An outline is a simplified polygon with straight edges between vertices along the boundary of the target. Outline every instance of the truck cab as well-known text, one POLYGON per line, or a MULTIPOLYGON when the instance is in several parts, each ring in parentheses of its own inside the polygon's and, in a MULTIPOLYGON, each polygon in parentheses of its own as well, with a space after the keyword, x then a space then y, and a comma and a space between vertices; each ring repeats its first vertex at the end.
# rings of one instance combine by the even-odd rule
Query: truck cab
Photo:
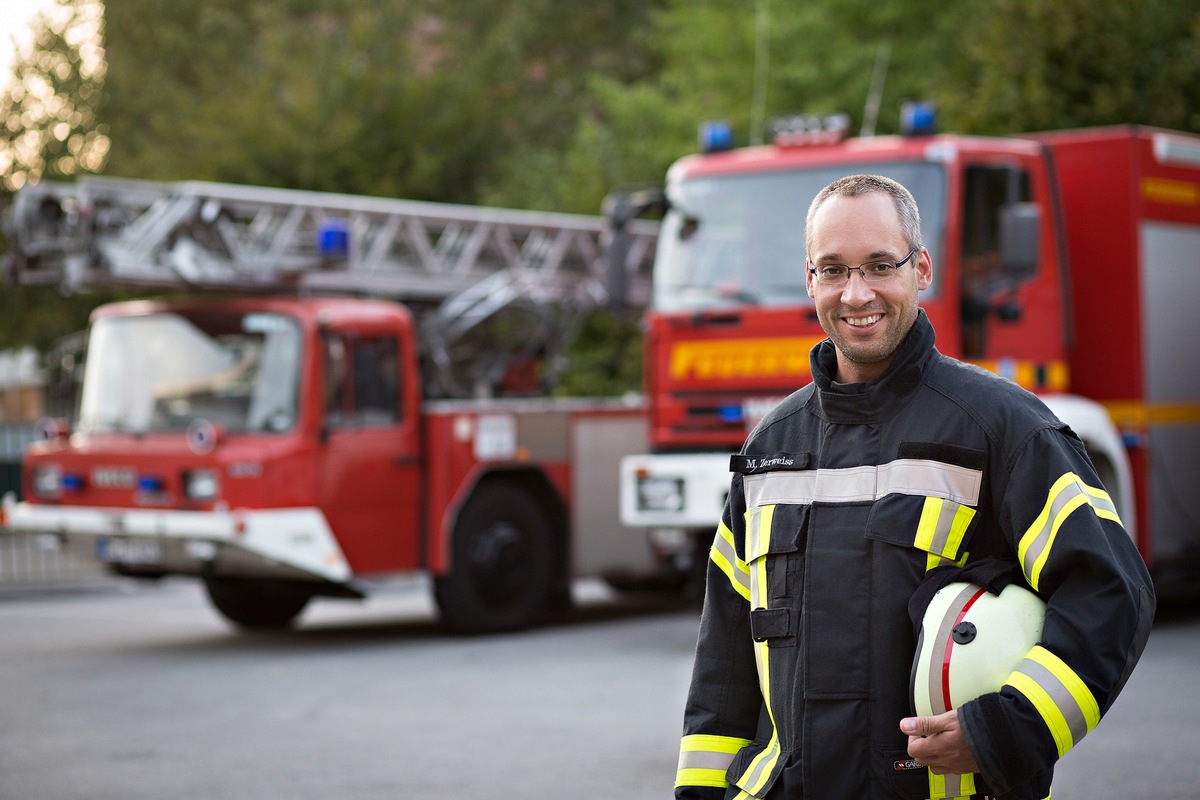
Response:
MULTIPOLYGON (((825 337, 805 288, 805 218, 812 199, 824 185, 848 173, 876 173, 895 179, 911 190, 920 209, 922 237, 933 262, 933 282, 920 299, 938 334, 938 350, 1004 375, 1029 390, 1051 396, 1069 388, 1070 307, 1064 236, 1054 176, 1045 146, 1034 140, 937 134, 917 123, 901 135, 850 139, 836 121, 799 120, 781 125, 772 145, 716 150, 683 157, 669 169, 665 186, 665 212, 656 255, 652 303, 646 317, 645 384, 651 410, 651 453, 627 458, 622 465, 622 520, 651 528, 661 547, 677 550, 682 560, 704 552, 729 490, 728 461, 763 414, 782 398, 810 381, 808 350, 825 337)), ((1103 410, 1092 404, 1089 413, 1113 470, 1127 470, 1124 453, 1103 410)), ((1117 500, 1128 508, 1132 501, 1127 493, 1117 500)))

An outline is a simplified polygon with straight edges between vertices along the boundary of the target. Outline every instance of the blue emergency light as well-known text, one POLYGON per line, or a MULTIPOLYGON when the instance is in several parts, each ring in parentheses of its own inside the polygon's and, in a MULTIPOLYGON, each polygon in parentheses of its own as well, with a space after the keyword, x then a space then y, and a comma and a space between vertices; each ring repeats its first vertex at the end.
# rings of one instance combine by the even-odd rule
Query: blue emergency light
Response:
POLYGON ((902 104, 900 126, 901 133, 905 136, 922 136, 931 135, 936 132, 936 108, 929 102, 907 101, 902 104))
POLYGON ((733 146, 733 136, 731 123, 726 120, 714 120, 701 123, 699 130, 698 144, 701 153, 709 153, 730 150, 733 146))
POLYGON ((154 475, 144 475, 139 477, 137 487, 139 492, 144 493, 161 493, 165 487, 165 482, 162 477, 154 475))
POLYGON ((346 259, 349 254, 349 226, 347 221, 343 219, 330 219, 322 222, 318 231, 318 251, 321 256, 330 259, 346 259))
POLYGON ((723 422, 729 424, 740 423, 744 421, 744 413, 741 405, 731 405, 727 406, 722 406, 717 409, 718 418, 723 422))

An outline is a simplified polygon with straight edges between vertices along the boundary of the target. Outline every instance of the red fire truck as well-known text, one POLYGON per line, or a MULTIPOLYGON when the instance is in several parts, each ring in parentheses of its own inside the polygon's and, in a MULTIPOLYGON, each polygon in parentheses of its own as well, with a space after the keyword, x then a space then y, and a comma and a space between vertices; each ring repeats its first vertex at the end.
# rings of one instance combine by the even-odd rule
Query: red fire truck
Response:
MULTIPOLYGON (((621 526, 617 513, 618 457, 647 447, 641 401, 545 399, 542 384, 583 312, 604 299, 603 219, 202 183, 166 184, 95 178, 69 185, 42 184, 18 192, 9 216, 10 276, 23 281, 190 290, 186 299, 133 301, 102 306, 92 316, 76 424, 51 424, 23 460, 22 501, 5 497, 0 525, 97 557, 119 574, 151 578, 175 573, 200 577, 216 610, 243 628, 286 626, 317 596, 361 597, 386 576, 418 572, 432 575, 437 602, 447 623, 459 631, 484 632, 525 626, 547 607, 568 600, 573 575, 650 576, 659 570, 641 530, 621 526)), ((649 224, 622 266, 634 274, 652 246, 657 227, 649 224)))
POLYGON ((1190 503, 1200 489, 1200 317, 1193 306, 1200 295, 1200 136, 1134 126, 1073 130, 1000 138, 935 134, 927 107, 909 105, 903 135, 850 139, 845 118, 777 120, 771 145, 730 149, 728 132, 715 127, 717 146, 679 160, 668 172, 665 191, 648 190, 612 203, 616 228, 651 204, 665 208, 654 271, 652 305, 645 322, 645 389, 649 406, 650 451, 622 461, 622 520, 650 528, 657 547, 683 564, 703 560, 728 490, 728 459, 767 408, 810 380, 808 352, 824 336, 805 290, 805 213, 819 188, 841 175, 868 171, 896 178, 913 192, 921 208, 923 235, 934 263, 934 283, 922 298, 943 352, 985 366, 1038 393, 1082 438, 1162 591, 1188 587, 1200 571, 1200 514, 1190 503))

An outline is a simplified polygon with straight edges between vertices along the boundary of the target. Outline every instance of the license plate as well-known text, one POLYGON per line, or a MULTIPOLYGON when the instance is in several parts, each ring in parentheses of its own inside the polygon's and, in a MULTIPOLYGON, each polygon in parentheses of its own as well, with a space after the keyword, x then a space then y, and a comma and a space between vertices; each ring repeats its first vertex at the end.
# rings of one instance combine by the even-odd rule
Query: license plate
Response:
POLYGON ((97 540, 96 551, 99 559, 106 562, 129 565, 140 564, 156 564, 162 561, 162 547, 159 542, 147 539, 131 538, 102 538, 97 540))

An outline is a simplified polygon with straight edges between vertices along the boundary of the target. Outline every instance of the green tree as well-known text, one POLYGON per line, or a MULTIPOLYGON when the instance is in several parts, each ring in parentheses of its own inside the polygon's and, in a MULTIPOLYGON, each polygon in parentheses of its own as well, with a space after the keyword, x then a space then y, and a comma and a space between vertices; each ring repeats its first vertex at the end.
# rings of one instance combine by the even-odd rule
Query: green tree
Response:
MULTIPOLYGON (((25 181, 92 171, 154 179, 197 179, 597 214, 604 196, 616 187, 660 182, 673 159, 694 150, 698 122, 721 117, 733 123, 738 145, 758 141, 764 116, 849 111, 853 130, 872 120, 868 100, 878 100, 877 133, 895 132, 902 101, 919 97, 937 101, 945 130, 998 134, 1112 123, 1138 123, 1200 131, 1200 7, 1179 0, 1121 3, 1116 0, 818 0, 797 4, 766 0, 626 0, 597 4, 495 0, 278 0, 165 3, 154 0, 110 0, 100 20, 100 0, 55 0, 54 13, 41 19, 35 45, 18 63, 18 84, 0 102, 7 128, 0 146, 0 172, 10 190, 25 181)), ((627 381, 628 348, 638 335, 629 319, 590 320, 580 341, 599 350, 575 358, 596 368, 586 381, 627 381)), ((6 317, 32 319, 38 300, 6 291, 6 317)))
POLYGON ((404 179, 413 172, 404 157, 411 153, 405 120, 414 115, 404 82, 411 73, 404 31, 411 26, 407 6, 342 2, 264 2, 252 4, 223 0, 197 4, 163 4, 149 0, 123 0, 109 8, 109 69, 110 101, 105 111, 114 137, 112 173, 158 179, 192 178, 364 194, 399 193, 408 188, 404 179))
POLYGON ((655 73, 632 78, 603 73, 591 75, 589 108, 579 120, 567 151, 547 154, 533 164, 540 188, 576 210, 595 210, 597 199, 614 186, 660 181, 671 161, 695 149, 699 122, 723 118, 733 125, 737 145, 762 140, 763 131, 753 129, 772 116, 850 112, 856 128, 861 125, 878 61, 886 67, 877 132, 895 132, 903 100, 930 96, 937 85, 937 54, 960 20, 958 6, 921 0, 884 4, 845 0, 791 4, 761 0, 671 0, 651 15, 651 28, 641 35, 659 68, 655 73))
MULTIPOLYGON (((58 0, 33 19, 31 44, 16 52, 12 81, 0 98, 0 117, 5 121, 0 137, 0 175, 4 188, 10 191, 41 180, 70 178, 82 172, 99 172, 104 166, 110 142, 100 116, 106 67, 101 48, 103 30, 102 5, 96 0, 58 0)), ((82 329, 100 296, 62 296, 54 286, 18 286, 6 283, 0 286, 0 350, 30 345, 43 353, 50 352, 65 337, 82 329)))
POLYGON ((69 177, 81 172, 98 172, 103 168, 110 142, 97 111, 102 103, 106 64, 101 49, 103 29, 102 6, 99 0, 57 0, 34 18, 32 42, 16 54, 13 79, 0 98, 0 117, 5 121, 0 137, 0 178, 5 189, 14 190, 30 182, 69 177))
POLYGON ((273 0, 252 4, 223 0, 202 4, 163 4, 150 0, 123 0, 109 8, 109 120, 114 143, 112 173, 164 179, 187 177, 455 202, 537 206, 530 194, 508 188, 524 186, 519 160, 562 149, 571 135, 592 71, 603 70, 625 75, 637 73, 646 59, 624 44, 646 5, 631 0, 583 7, 545 1, 517 4, 492 0, 396 3, 337 0, 273 0))
POLYGON ((78 332, 86 327, 89 314, 97 304, 118 297, 114 292, 62 295, 54 287, 34 285, 28 286, 6 285, 0 288, 0 350, 32 346, 42 353, 50 352, 62 338, 78 332))
POLYGON ((942 98, 950 119, 962 129, 990 134, 1126 123, 1144 124, 1200 132, 1200 4, 1175 0, 1151 0, 1139 3, 1111 0, 971 0, 973 14, 965 16, 958 58, 950 64, 942 98))
POLYGON ((627 315, 616 315, 603 310, 588 314, 579 334, 565 355, 568 367, 555 389, 555 394, 562 396, 614 396, 637 390, 641 382, 642 358, 639 322, 627 315))

